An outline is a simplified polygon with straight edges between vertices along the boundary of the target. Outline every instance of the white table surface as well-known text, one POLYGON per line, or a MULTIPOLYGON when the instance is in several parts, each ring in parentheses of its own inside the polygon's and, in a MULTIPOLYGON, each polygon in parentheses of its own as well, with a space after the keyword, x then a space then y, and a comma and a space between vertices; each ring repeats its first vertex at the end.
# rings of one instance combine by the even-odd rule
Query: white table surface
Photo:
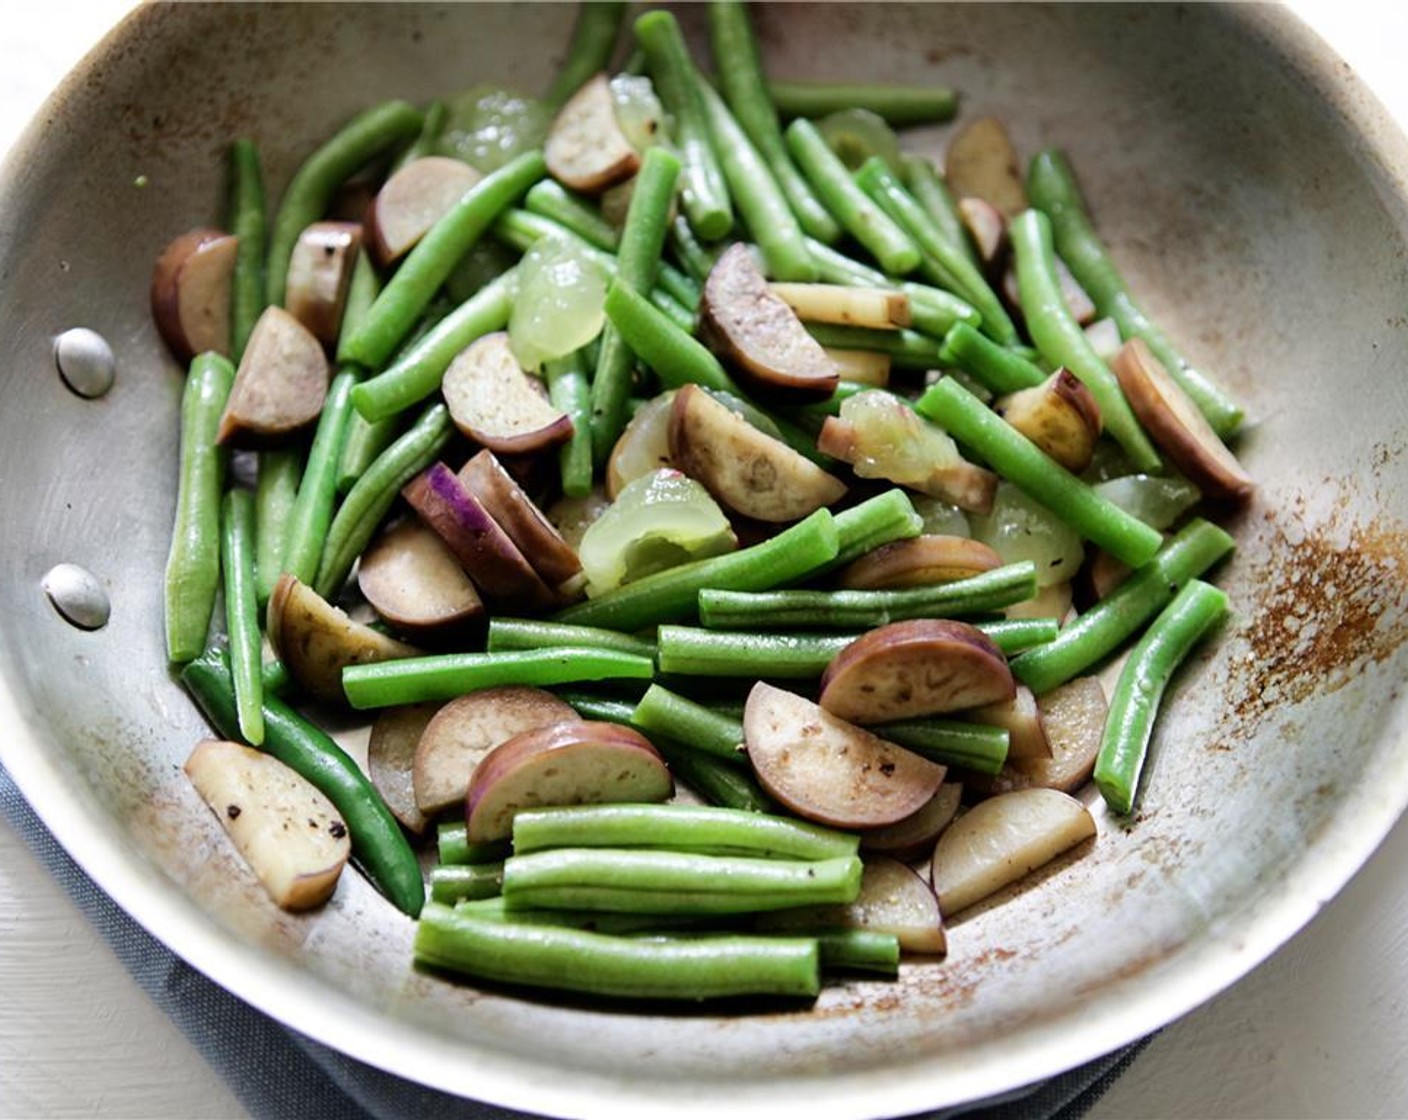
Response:
MULTIPOLYGON (((1406 819, 1348 888, 1293 942, 1229 991, 1163 1031, 1090 1114, 1091 1120, 1131 1117, 1405 1117, 1408 1111, 1408 829, 1406 819)), ((189 1043, 150 1002, 9 828, 0 823, 0 1117, 146 1117, 243 1118, 247 1113, 189 1043)), ((40 4, 12 5, 0 30, 0 150, 4 150, 58 79, 129 5, 128 0, 45 0, 40 4)), ((1400 119, 1408 125, 1408 81, 1399 52, 1408 39, 1408 4, 1312 1, 1295 5, 1365 77, 1400 119)))

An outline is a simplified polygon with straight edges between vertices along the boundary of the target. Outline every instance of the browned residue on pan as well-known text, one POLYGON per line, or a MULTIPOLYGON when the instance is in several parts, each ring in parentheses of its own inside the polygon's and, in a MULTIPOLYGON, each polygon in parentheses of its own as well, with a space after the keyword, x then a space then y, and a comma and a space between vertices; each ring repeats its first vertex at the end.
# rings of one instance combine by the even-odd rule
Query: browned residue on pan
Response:
POLYGON ((1272 710, 1340 690, 1367 667, 1389 658, 1408 638, 1408 527, 1376 521, 1366 526, 1341 524, 1334 517, 1327 523, 1309 524, 1303 515, 1303 502, 1289 508, 1265 513, 1266 557, 1247 584, 1255 589, 1255 601, 1242 608, 1244 648, 1232 659, 1228 691, 1230 711, 1247 731, 1272 710))

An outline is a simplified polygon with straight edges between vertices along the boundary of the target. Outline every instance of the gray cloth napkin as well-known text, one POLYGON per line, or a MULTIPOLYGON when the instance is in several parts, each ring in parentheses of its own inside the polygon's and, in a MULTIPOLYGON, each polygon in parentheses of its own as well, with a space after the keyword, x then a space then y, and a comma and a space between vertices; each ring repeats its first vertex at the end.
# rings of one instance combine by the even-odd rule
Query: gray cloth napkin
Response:
MULTIPOLYGON (((88 918, 145 993, 170 1017, 257 1120, 529 1120, 529 1115, 445 1094, 373 1068, 283 1026, 226 991, 187 964, 149 934, 85 875, 42 824, 5 769, 0 765, 0 812, 88 918)), ((974 1106, 923 1114, 924 1120, 1079 1120, 1142 1050, 1145 1040, 1035 1086, 974 1106)))

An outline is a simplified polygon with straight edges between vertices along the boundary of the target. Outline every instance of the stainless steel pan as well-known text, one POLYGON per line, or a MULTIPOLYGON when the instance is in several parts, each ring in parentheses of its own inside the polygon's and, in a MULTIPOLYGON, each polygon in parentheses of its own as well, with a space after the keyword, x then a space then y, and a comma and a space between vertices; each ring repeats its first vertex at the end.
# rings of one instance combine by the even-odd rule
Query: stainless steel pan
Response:
MULTIPOLYGON (((175 6, 140 9, 68 79, 17 147, 0 181, 0 522, 5 528, 0 587, 0 755, 46 822, 93 877, 162 940, 233 991, 298 1029, 374 1064, 464 1095, 565 1116, 745 1116, 801 1099, 818 1118, 876 1117, 919 1111, 1019 1086, 1104 1052, 1176 1017, 1235 980, 1303 925, 1369 855, 1408 801, 1404 709, 1408 362, 1408 148, 1380 109, 1315 38, 1278 10, 1249 7, 789 6, 761 13, 769 64, 781 75, 947 81, 965 91, 965 112, 1003 115, 1024 151, 1055 142, 1069 149, 1109 243, 1151 308, 1257 418, 1240 449, 1263 489, 1236 527, 1241 548, 1224 577, 1238 616, 1220 642, 1181 674, 1157 740, 1141 812, 1128 828, 1103 817, 1098 844, 1014 898, 954 924, 948 961, 907 967, 898 982, 831 988, 814 1009, 743 1016, 634 1014, 482 994, 409 969, 410 925, 353 875, 324 912, 305 918, 277 914, 245 879, 178 768, 202 725, 162 660, 159 586, 171 516, 179 372, 156 341, 145 306, 151 260, 174 233, 219 218, 223 147, 233 135, 257 135, 275 186, 308 148, 358 108, 382 96, 428 97, 481 81, 545 85, 571 14, 558 6, 175 6), (116 353, 115 387, 93 400, 74 394, 54 370, 54 337, 79 325, 100 332, 116 353), (40 584, 61 561, 87 568, 113 605, 106 627, 81 631, 53 610, 40 584)), ((937 151, 942 130, 915 137, 937 151)))

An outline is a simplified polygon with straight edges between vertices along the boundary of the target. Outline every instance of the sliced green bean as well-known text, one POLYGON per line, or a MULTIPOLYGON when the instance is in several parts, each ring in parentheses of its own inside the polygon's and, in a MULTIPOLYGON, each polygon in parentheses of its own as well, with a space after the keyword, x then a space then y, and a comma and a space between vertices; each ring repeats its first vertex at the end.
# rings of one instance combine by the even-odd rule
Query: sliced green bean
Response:
POLYGON ((900 957, 900 947, 897 935, 864 929, 819 929, 812 934, 818 941, 823 969, 843 969, 870 972, 892 976, 897 975, 900 957))
POLYGON ((344 180, 378 155, 415 136, 422 127, 422 114, 406 101, 397 100, 378 105, 358 115, 304 161, 288 186, 275 219, 270 239, 266 281, 268 302, 276 307, 284 304, 288 266, 297 239, 308 225, 322 218, 334 193, 344 180))
POLYGON ((165 627, 168 658, 175 662, 187 662, 199 655, 205 646, 220 579, 220 509, 228 452, 216 442, 222 414, 234 380, 234 366, 221 355, 209 351, 192 359, 182 397, 180 458, 175 519, 165 572, 165 627))
POLYGON ((524 197, 524 209, 557 222, 602 252, 616 253, 620 243, 620 232, 605 219, 597 208, 581 197, 572 193, 552 179, 543 179, 534 185, 524 197))
POLYGON ((548 104, 555 107, 562 105, 596 73, 607 70, 615 50, 619 34, 628 6, 623 0, 585 0, 580 3, 567 55, 560 67, 546 98, 548 104))
POLYGON ((706 707, 653 683, 638 702, 631 718, 635 726, 649 733, 662 734, 704 753, 734 763, 742 760, 743 730, 741 722, 719 714, 706 707))
POLYGON ((899 126, 947 122, 957 111, 958 96, 952 89, 937 85, 911 85, 868 83, 822 83, 772 80, 768 84, 768 93, 779 114, 784 118, 793 117, 817 118, 849 109, 865 109, 881 117, 889 124, 899 126))
POLYGON ((820 323, 805 323, 806 329, 823 347, 868 350, 889 354, 894 367, 902 369, 927 370, 939 366, 939 343, 936 339, 909 329, 887 330, 820 323))
POLYGON ((592 491, 593 479, 591 428, 591 390, 588 375, 586 357, 581 349, 560 358, 547 361, 544 366, 544 378, 548 385, 550 402, 568 416, 572 423, 572 434, 558 449, 559 472, 562 492, 569 497, 584 497, 592 491))
POLYGON ((976 266, 962 250, 952 244, 882 158, 877 156, 868 160, 857 173, 856 182, 914 243, 929 258, 939 265, 930 278, 952 289, 980 313, 983 332, 1003 344, 1017 341, 1016 330, 1001 301, 976 266))
MULTIPOLYGON (((648 151, 637 174, 623 230, 613 288, 647 294, 653 288, 668 225, 668 214, 681 173, 680 159, 658 145, 648 151)), ((613 322, 609 321, 601 336, 601 346, 591 385, 592 422, 591 427, 593 457, 596 464, 604 464, 625 425, 633 361, 632 350, 622 338, 613 322)))
POLYGON ((261 745, 264 737, 262 706, 263 697, 261 656, 262 642, 259 607, 255 593, 253 547, 254 519, 253 496, 248 490, 235 489, 226 492, 222 506, 221 527, 221 564, 224 575, 226 625, 238 723, 243 739, 255 747, 261 745))
POLYGON ((760 858, 816 860, 856 855, 859 845, 859 836, 786 817, 713 807, 678 804, 600 804, 523 810, 513 820, 513 851, 517 854, 562 847, 655 848, 714 855, 748 855, 760 858))
POLYGON ((876 548, 894 541, 916 537, 923 531, 923 519, 915 510, 909 496, 903 489, 895 487, 834 515, 838 536, 838 551, 836 557, 807 576, 811 579, 841 568, 876 548))
POLYGON ((353 406, 364 419, 374 422, 393 416, 431 395, 438 389, 446 370, 457 354, 478 338, 505 327, 511 314, 516 275, 511 269, 485 286, 474 296, 444 318, 389 368, 356 386, 351 397, 353 406))
POLYGON ((501 863, 512 851, 511 845, 505 841, 480 842, 472 843, 468 840, 468 829, 465 819, 441 821, 437 826, 437 848, 440 864, 501 863))
POLYGON ((360 378, 360 371, 352 366, 340 371, 332 380, 309 452, 296 499, 289 515, 282 569, 307 585, 316 579, 336 500, 337 473, 343 438, 351 411, 350 394, 360 378))
POLYGON ((503 871, 503 861, 443 865, 432 868, 430 875, 430 900, 435 903, 451 906, 462 901, 492 898, 500 896, 503 871))
POLYGON ((872 726, 868 729, 879 736, 946 766, 954 766, 989 774, 998 774, 1006 760, 1010 741, 1009 732, 1004 728, 958 720, 930 718, 902 721, 872 726))
POLYGON ((342 366, 355 364, 343 351, 346 341, 362 323, 379 296, 382 286, 380 277, 367 252, 360 252, 357 257, 348 286, 339 333, 337 361, 342 366))
POLYGON ((1112 371, 1099 359, 1085 334, 1068 309, 1057 278, 1050 222, 1041 211, 1027 210, 1010 223, 1009 228, 1024 320, 1028 331, 1042 356, 1055 366, 1063 366, 1090 388, 1100 409, 1104 427, 1124 449, 1138 470, 1149 472, 1159 469, 1160 457, 1140 427, 1112 371))
MULTIPOLYGON (((323 793, 341 814, 350 838, 354 856, 376 887, 400 910, 415 917, 424 904, 424 886, 418 861, 397 821, 358 764, 325 733, 274 696, 264 696, 265 739, 262 749, 301 775, 323 793)), ((236 740, 240 733, 228 657, 223 650, 210 650, 182 670, 181 679, 220 736, 236 740)))
POLYGON ((1083 536, 1135 569, 1153 557, 1163 543, 1160 533, 1102 497, 1050 457, 953 379, 945 377, 929 389, 916 405, 916 409, 980 455, 995 470, 1083 536))
POLYGON ((657 850, 592 848, 559 848, 513 856, 505 862, 503 895, 509 907, 675 914, 732 914, 755 913, 821 903, 853 902, 860 888, 861 862, 856 855, 816 860, 791 860, 709 855, 657 850))
POLYGON ((1205 572, 1234 549, 1234 540, 1220 527, 1196 517, 1174 535, 1148 564, 1132 573, 1114 592, 1064 627, 1057 638, 1016 658, 1012 663, 1013 674, 1039 696, 1082 674, 1115 651, 1171 601, 1177 589, 1205 572))
POLYGON ((662 385, 669 389, 691 384, 742 396, 742 391, 711 351, 689 333, 676 325, 651 305, 649 301, 628 286, 615 281, 608 291, 604 309, 609 322, 630 351, 659 376, 662 385))
POLYGON ((830 245, 839 238, 842 230, 800 173, 788 153, 774 105, 767 90, 760 54, 745 5, 738 0, 714 0, 709 10, 712 51, 721 92, 737 120, 769 168, 806 234, 830 245))
POLYGON ((947 184, 929 159, 914 155, 902 155, 901 162, 905 185, 945 238, 975 266, 980 266, 980 262, 947 184))
POLYGON ((701 753, 657 735, 652 741, 672 772, 694 792, 710 804, 748 812, 771 812, 777 810, 777 806, 756 781, 748 768, 701 753))
POLYGON ((955 366, 974 377, 992 392, 999 395, 1011 393, 1040 384, 1048 377, 1043 370, 1013 350, 1000 345, 964 323, 956 323, 945 336, 939 355, 942 362, 955 366))
POLYGON ((290 517, 297 498, 303 463, 301 450, 294 448, 276 448, 258 452, 256 487, 256 591, 260 604, 267 603, 282 572, 290 517))
POLYGON ((726 588, 742 591, 758 591, 784 584, 833 559, 839 546, 834 518, 823 508, 770 539, 737 552, 683 564, 626 584, 600 597, 567 608, 556 616, 559 621, 633 632, 663 622, 677 621, 694 615, 702 588, 726 588))
POLYGON ((1227 595, 1215 587, 1195 579, 1186 584, 1154 620, 1132 652, 1115 686, 1094 772, 1094 781, 1105 802, 1117 813, 1131 813, 1160 703, 1172 675, 1200 640, 1222 621, 1228 611, 1227 595))
POLYGON ((238 366, 253 326, 266 307, 264 277, 266 242, 266 204, 258 148, 252 139, 237 139, 229 147, 229 230, 238 239, 231 285, 230 327, 232 361, 238 366))
POLYGON ((732 205, 727 185, 712 144, 697 74, 674 14, 656 9, 637 18, 634 25, 637 42, 644 52, 648 71, 663 106, 674 117, 674 134, 683 162, 681 193, 683 207, 692 227, 705 240, 718 240, 733 229, 732 205))
POLYGON ((390 168, 393 174, 414 161, 436 154, 441 134, 444 129, 448 116, 448 107, 443 101, 435 100, 427 104, 424 111, 420 130, 398 155, 390 168))
POLYGON ((699 241, 684 215, 677 215, 671 222, 668 237, 670 246, 678 262, 695 282, 703 285, 716 260, 716 255, 699 241))
POLYGON ((420 963, 494 981, 582 992, 609 997, 693 1000, 750 995, 813 997, 820 991, 820 954, 816 939, 726 935, 675 940, 641 939, 542 925, 523 925, 472 916, 466 912, 436 905, 427 907, 416 932, 415 955, 420 963))
POLYGON ((702 624, 709 629, 866 629, 912 618, 963 617, 995 610, 1032 597, 1037 591, 1035 566, 1029 560, 949 583, 902 590, 779 591, 763 592, 705 589, 698 593, 698 608, 702 624))
POLYGON ((1075 178, 1062 152, 1049 150, 1038 153, 1030 164, 1026 187, 1032 204, 1046 214, 1051 224, 1055 248, 1102 315, 1116 320, 1122 338, 1142 337, 1153 353, 1194 402, 1217 433, 1224 439, 1234 434, 1243 421, 1243 410, 1226 392, 1191 365, 1162 330, 1137 305, 1124 280, 1092 226, 1075 178))
POLYGON ((413 327, 456 264, 501 213, 547 173, 541 151, 527 151, 474 184, 420 240, 402 262, 366 316, 339 351, 369 370, 379 368, 413 327))
POLYGON ((343 688, 350 706, 365 709, 449 699, 480 689, 505 685, 528 685, 541 686, 585 681, 651 679, 654 665, 649 659, 604 649, 560 647, 546 650, 524 650, 495 653, 463 653, 409 658, 373 664, 353 665, 343 670, 343 688))
POLYGON ((346 495, 329 528, 314 588, 323 598, 330 600, 336 597, 357 559, 370 541, 378 526, 407 482, 436 459, 454 431, 447 409, 442 403, 429 407, 410 429, 381 454, 346 495))
POLYGON ((789 151, 812 187, 844 229, 866 248, 888 273, 899 277, 912 272, 920 266, 922 255, 911 239, 854 181, 845 165, 832 151, 815 126, 805 119, 792 121, 786 132, 789 151))
POLYGON ((653 660, 656 653, 655 643, 618 631, 539 620, 496 616, 490 619, 486 643, 487 653, 532 649, 547 649, 563 646, 611 650, 653 660))
POLYGON ((817 280, 818 273, 805 244, 802 228, 767 164, 722 99, 707 82, 701 79, 698 84, 711 134, 726 179, 747 231, 762 253, 766 272, 772 279, 808 282, 817 280))

